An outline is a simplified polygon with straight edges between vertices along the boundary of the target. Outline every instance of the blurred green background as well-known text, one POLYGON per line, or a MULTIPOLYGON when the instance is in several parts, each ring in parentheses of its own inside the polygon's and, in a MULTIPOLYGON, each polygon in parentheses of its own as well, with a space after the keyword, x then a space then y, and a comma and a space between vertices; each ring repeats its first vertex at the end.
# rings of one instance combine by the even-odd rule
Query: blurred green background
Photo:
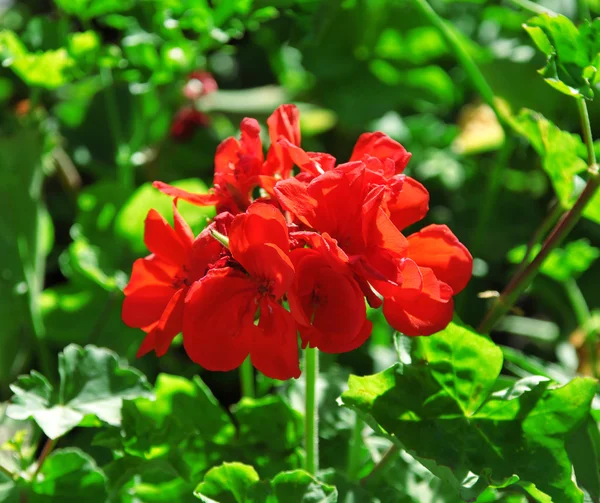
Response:
MULTIPOLYGON (((144 217, 152 206, 169 218, 170 200, 150 187, 152 180, 175 182, 192 191, 203 191, 211 184, 215 147, 226 137, 237 134, 241 118, 255 116, 262 124, 279 103, 294 102, 301 109, 303 148, 332 153, 341 163, 348 158, 360 133, 381 129, 414 153, 406 173, 424 183, 431 195, 429 216, 420 224, 447 223, 475 257, 473 281, 457 300, 457 312, 466 323, 476 325, 523 255, 523 247, 557 202, 548 168, 524 136, 504 132, 490 108, 484 105, 440 33, 407 2, 388 0, 228 0, 212 1, 172 0, 4 0, 0 5, 0 341, 0 402, 10 398, 9 384, 20 374, 34 368, 56 380, 56 354, 70 343, 108 347, 153 378, 161 371, 190 377, 199 372, 225 405, 239 398, 238 375, 206 373, 190 362, 179 344, 163 358, 134 359, 143 332, 127 328, 120 320, 121 295, 134 259, 146 253, 142 238, 144 217)), ((553 255, 513 312, 491 336, 506 348, 506 371, 518 375, 543 372, 563 380, 578 371, 591 374, 595 354, 582 335, 600 327, 599 223, 583 218, 562 250, 553 255)), ((514 1, 432 1, 437 12, 449 21, 464 48, 477 63, 505 109, 516 115, 523 106, 536 111, 565 131, 579 134, 579 121, 574 101, 550 88, 536 72, 545 63, 521 25, 533 16, 514 1)), ((382 369, 395 358, 391 331, 378 311, 372 311, 375 328, 371 342, 353 353, 325 358, 324 368, 336 361, 359 375, 382 369)), ((578 21, 581 7, 575 0, 547 0, 541 4, 578 21)), ((198 232, 212 211, 181 203, 182 213, 198 232)), ((600 105, 595 101, 589 104, 593 131, 600 131, 600 105)), ((564 137, 559 134, 546 147, 560 150, 564 137)), ((593 16, 600 13, 600 2, 588 1, 593 16)), ((263 392, 274 383, 259 377, 263 392)))

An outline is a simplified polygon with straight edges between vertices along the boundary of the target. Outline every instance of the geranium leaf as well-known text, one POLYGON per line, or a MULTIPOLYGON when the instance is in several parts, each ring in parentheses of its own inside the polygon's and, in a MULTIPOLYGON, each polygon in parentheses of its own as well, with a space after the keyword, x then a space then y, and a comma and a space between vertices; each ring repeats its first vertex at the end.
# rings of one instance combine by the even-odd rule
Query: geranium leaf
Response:
POLYGON ((89 455, 77 449, 69 448, 54 451, 45 461, 40 472, 32 484, 32 493, 27 500, 36 503, 48 503, 58 501, 69 503, 78 503, 82 501, 93 503, 103 503, 107 500, 106 477, 89 455))
POLYGON ((547 64, 540 72, 551 86, 564 94, 589 99, 593 99, 593 91, 590 82, 594 78, 596 71, 595 62, 600 46, 596 33, 600 28, 600 23, 597 19, 590 23, 586 21, 579 29, 565 16, 556 14, 542 14, 529 20, 524 27, 536 45, 547 57, 547 64))
POLYGON ((210 470, 206 475, 203 482, 198 485, 195 492, 196 496, 205 503, 337 503, 337 491, 335 487, 320 482, 305 471, 299 470, 280 472, 270 481, 261 481, 255 469, 251 466, 235 462, 233 463, 225 463, 210 470))
POLYGON ((571 478, 572 466, 565 448, 565 442, 587 416, 596 386, 594 379, 576 379, 562 387, 554 387, 546 378, 530 378, 519 381, 509 388, 491 393, 503 359, 500 351, 486 338, 453 323, 444 331, 421 341, 424 348, 421 357, 410 364, 397 365, 379 374, 365 377, 350 376, 348 391, 342 395, 343 404, 356 410, 373 426, 405 448, 430 470, 454 484, 464 499, 473 500, 488 486, 504 486, 518 481, 535 484, 536 488, 556 501, 582 502, 582 494, 571 478))
POLYGON ((44 376, 34 371, 28 375, 19 377, 17 381, 11 388, 14 394, 11 405, 7 408, 7 415, 14 419, 22 419, 33 418, 48 437, 54 439, 63 435, 78 425, 91 426, 104 422, 113 425, 119 425, 121 420, 121 408, 123 400, 150 395, 150 387, 145 377, 138 371, 121 363, 113 352, 90 345, 83 348, 71 344, 59 356, 60 389, 56 391, 44 376))

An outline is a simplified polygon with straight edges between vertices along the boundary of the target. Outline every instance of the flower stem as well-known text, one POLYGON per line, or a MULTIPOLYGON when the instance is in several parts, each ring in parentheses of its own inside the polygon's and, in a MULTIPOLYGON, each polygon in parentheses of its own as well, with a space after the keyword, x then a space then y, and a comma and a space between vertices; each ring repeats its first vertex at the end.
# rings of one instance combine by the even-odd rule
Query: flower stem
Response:
POLYGON ((37 463, 36 469, 32 478, 33 481, 35 481, 42 468, 45 461, 56 445, 59 439, 52 439, 48 438, 43 448, 37 463))
POLYGON ((591 313, 588 305, 575 279, 569 278, 565 283, 565 289, 574 311, 579 327, 585 331, 585 343, 587 347, 592 376, 598 379, 597 346, 597 335, 595 330, 588 327, 591 317, 591 313))
POLYGON ((240 367, 240 380, 241 384, 242 396, 245 397, 254 398, 255 396, 254 376, 252 363, 251 362, 250 357, 247 357, 240 367))
POLYGON ((534 259, 523 269, 517 272, 488 312, 478 328, 479 332, 484 333, 489 332, 503 315, 510 310, 516 301, 535 276, 541 265, 553 249, 557 247, 573 228, 580 218, 584 209, 600 186, 600 177, 593 148, 593 141, 586 104, 583 99, 578 99, 577 103, 581 118, 585 143, 588 149, 588 157, 590 177, 583 191, 579 196, 573 207, 562 216, 543 243, 540 251, 534 259))
POLYGON ((0 465, 0 472, 2 473, 11 479, 14 479, 16 475, 6 468, 4 466, 0 465))
POLYGON ((440 33, 454 53, 470 80, 472 84, 485 102, 491 107, 505 130, 513 121, 510 115, 497 106, 494 94, 488 83, 462 42, 455 29, 435 12, 426 0, 412 0, 415 6, 429 21, 440 33))
POLYGON ((316 387, 319 368, 319 364, 318 349, 307 347, 305 351, 305 366, 304 370, 305 376, 305 449, 306 455, 305 464, 305 468, 308 473, 315 475, 319 468, 318 437, 318 406, 316 396, 316 387))
POLYGON ((367 486, 371 482, 377 479, 381 471, 390 463, 395 460, 401 450, 395 445, 392 445, 384 454, 381 458, 376 464, 368 475, 362 479, 361 478, 360 484, 363 486, 367 486))
POLYGON ((352 435, 350 441, 348 453, 347 468, 347 475, 350 480, 355 480, 360 468, 361 448, 363 443, 362 434, 364 424, 361 418, 356 413, 354 426, 352 430, 352 435))

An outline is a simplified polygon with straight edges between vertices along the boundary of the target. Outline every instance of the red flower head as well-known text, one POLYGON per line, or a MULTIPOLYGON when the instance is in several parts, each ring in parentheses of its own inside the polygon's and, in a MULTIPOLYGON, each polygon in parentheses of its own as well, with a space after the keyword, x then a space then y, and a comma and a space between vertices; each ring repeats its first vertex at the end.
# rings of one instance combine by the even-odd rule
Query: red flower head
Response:
POLYGON ((183 106, 177 113, 171 126, 170 133, 172 138, 179 140, 187 140, 191 138, 198 127, 202 127, 207 126, 210 122, 210 118, 203 113, 198 111, 192 106, 183 106))
POLYGON ((401 261, 401 273, 403 281, 400 287, 389 287, 389 285, 379 285, 378 288, 384 297, 383 313, 391 326, 408 336, 430 335, 444 329, 453 318, 453 296, 459 293, 467 285, 472 273, 472 257, 466 248, 445 225, 431 225, 408 237, 407 257, 401 261))
POLYGON ((139 357, 154 349, 158 356, 165 354, 174 337, 182 331, 184 299, 191 284, 205 275, 210 263, 218 259, 224 248, 205 231, 194 240, 191 230, 173 204, 174 226, 173 229, 157 211, 151 209, 146 219, 144 241, 152 254, 144 258, 135 261, 130 281, 124 290, 125 298, 122 309, 123 322, 132 327, 141 328, 148 333, 138 352, 139 357))
POLYGON ((257 203, 248 208, 248 212, 234 217, 229 233, 230 254, 241 266, 210 270, 208 275, 193 286, 186 299, 183 336, 185 349, 192 360, 210 370, 228 371, 236 368, 250 355, 253 365, 266 376, 278 379, 299 378, 298 347, 295 324, 291 315, 279 302, 293 280, 294 268, 287 254, 289 250, 289 241, 286 223, 281 212, 272 205, 257 203), (259 318, 258 325, 254 321, 258 314, 259 318))
POLYGON ((361 285, 372 305, 380 305, 380 301, 372 292, 366 281, 372 279, 386 280, 397 277, 397 260, 403 256, 407 247, 406 239, 393 224, 380 206, 383 194, 381 188, 370 189, 364 162, 352 162, 329 171, 315 178, 308 185, 295 179, 284 180, 276 185, 275 191, 280 204, 289 211, 304 225, 319 232, 329 234, 346 254, 353 268, 364 281, 361 285))
POLYGON ((372 325, 366 318, 366 308, 364 296, 348 264, 343 252, 327 234, 320 236, 315 234, 310 236, 314 248, 299 248, 292 251, 290 255, 296 271, 296 275, 288 296, 291 312, 297 323, 304 345, 309 344, 327 353, 340 353, 350 351, 362 345, 371 333, 372 325))
POLYGON ((218 90, 218 85, 212 74, 210 72, 202 71, 193 71, 188 77, 188 79, 184 87, 183 92, 184 96, 190 100, 196 100, 205 95, 214 92, 218 90))
MULTIPOLYGON (((265 163, 260 136, 260 127, 256 119, 244 118, 240 124, 241 136, 239 141, 231 136, 220 144, 215 155, 214 189, 208 194, 194 194, 171 186, 162 182, 154 182, 154 186, 166 194, 200 206, 217 206, 217 212, 226 211, 235 214, 244 212, 252 202, 252 191, 260 185, 268 191, 276 181, 290 174, 292 164, 287 155, 276 145, 272 145, 265 163)), ((268 120, 270 136, 287 138, 291 141, 300 141, 298 114, 296 107, 292 105, 284 105, 276 110, 268 120)))

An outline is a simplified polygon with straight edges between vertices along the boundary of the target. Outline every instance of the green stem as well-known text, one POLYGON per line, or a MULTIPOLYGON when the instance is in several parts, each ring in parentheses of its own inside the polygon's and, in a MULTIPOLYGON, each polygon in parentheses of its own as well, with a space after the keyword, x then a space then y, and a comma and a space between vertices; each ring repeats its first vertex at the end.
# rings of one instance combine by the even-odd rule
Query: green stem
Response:
POLYGON ((319 366, 318 349, 307 347, 305 351, 305 366, 304 370, 305 376, 305 398, 306 402, 305 409, 305 449, 306 455, 305 464, 305 468, 308 473, 315 475, 319 468, 318 435, 318 405, 316 397, 316 387, 319 370, 319 366))
POLYGON ((494 303, 477 329, 481 333, 489 332, 503 315, 510 310, 516 301, 535 276, 541 265, 553 249, 560 245, 563 240, 570 232, 581 217, 583 211, 600 186, 600 177, 593 148, 593 139, 585 102, 581 98, 577 101, 583 127, 584 140, 588 150, 589 170, 590 176, 586 186, 571 209, 559 220, 544 242, 538 255, 522 271, 517 272, 501 294, 494 303))
POLYGON ((530 261, 531 254, 534 248, 548 233, 553 227, 565 211, 560 203, 556 202, 550 211, 536 230, 527 244, 525 254, 523 259, 516 270, 514 274, 519 274, 523 272, 529 263, 530 261))
POLYGON ((373 468, 369 474, 360 481, 361 486, 367 486, 371 482, 376 481, 383 469, 389 464, 394 461, 399 454, 400 450, 396 445, 392 445, 384 454, 377 464, 373 468))
POLYGON ((11 479, 15 479, 15 474, 14 474, 9 470, 0 464, 0 472, 4 474, 11 479))
POLYGON ((533 13, 538 15, 542 14, 546 14, 555 15, 554 11, 536 3, 529 0, 511 0, 513 4, 533 13))
POLYGON ((571 303, 578 323, 581 327, 585 326, 589 319, 591 314, 587 303, 576 281, 572 277, 565 282, 565 289, 571 303))
POLYGON ((492 108, 501 124, 505 129, 512 124, 512 119, 509 114, 505 112, 497 106, 494 94, 491 88, 483 75, 471 57, 454 28, 435 12, 426 0, 412 0, 416 7, 440 33, 454 53, 460 64, 461 64, 475 88, 481 96, 484 101, 492 108))
POLYGON ((579 326, 582 330, 585 330, 585 342, 589 353, 590 365, 594 377, 598 378, 597 345, 597 335, 594 329, 588 329, 591 313, 588 305, 576 281, 572 277, 565 282, 565 287, 567 295, 572 306, 579 326))
POLYGON ((580 19, 582 21, 591 19, 591 14, 587 0, 579 0, 577 1, 578 9, 578 15, 580 19))
POLYGON ((254 398, 255 396, 254 376, 253 367, 249 356, 242 364, 240 367, 240 380, 241 384, 242 396, 245 397, 254 398))
POLYGON ((595 169, 597 172, 596 160, 593 137, 591 127, 586 101, 582 98, 576 99, 582 130, 582 131, 588 154, 588 166, 595 169))
POLYGON ((107 68, 101 68, 101 75, 104 86, 103 96, 104 95, 106 110, 109 126, 115 147, 116 153, 117 176, 118 180, 124 187, 133 188, 134 184, 133 171, 131 163, 122 158, 123 147, 125 146, 117 102, 113 87, 114 83, 111 70, 107 68))
POLYGON ((355 421, 349 446, 347 465, 347 475, 350 480, 355 480, 360 469, 361 461, 361 449, 363 444, 362 433, 364 426, 363 420, 355 413, 355 421))

